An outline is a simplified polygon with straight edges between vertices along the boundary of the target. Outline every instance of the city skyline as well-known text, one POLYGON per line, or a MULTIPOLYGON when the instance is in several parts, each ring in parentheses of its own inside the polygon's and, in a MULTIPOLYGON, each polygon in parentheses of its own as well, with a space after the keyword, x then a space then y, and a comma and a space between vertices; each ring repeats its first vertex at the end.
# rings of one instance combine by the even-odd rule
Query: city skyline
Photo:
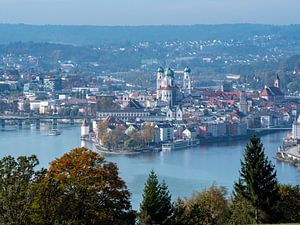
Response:
POLYGON ((300 6, 300 2, 296 0, 289 0, 285 1, 277 0, 247 0, 243 1, 239 0, 190 0, 186 1, 174 0, 154 1, 138 0, 123 1, 119 0, 99 0, 92 0, 85 2, 78 0, 44 0, 40 1, 36 0, 0 0, 0 23, 15 23, 36 24, 40 25, 45 24, 85 25, 106 25, 110 26, 119 25, 178 25, 201 24, 217 24, 240 23, 273 24, 295 24, 300 23, 300 16, 297 11, 300 6))

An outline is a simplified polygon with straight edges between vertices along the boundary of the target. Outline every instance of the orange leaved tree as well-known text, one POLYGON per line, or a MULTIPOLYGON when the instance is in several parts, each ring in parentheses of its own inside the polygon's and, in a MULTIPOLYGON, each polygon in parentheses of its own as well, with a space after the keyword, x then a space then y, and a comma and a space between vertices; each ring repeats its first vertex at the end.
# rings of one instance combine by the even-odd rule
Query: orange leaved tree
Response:
POLYGON ((131 208, 130 198, 130 194, 124 182, 118 175, 118 169, 115 164, 106 162, 103 157, 94 152, 90 151, 85 148, 76 148, 57 159, 51 162, 50 169, 41 177, 42 181, 38 188, 40 195, 37 199, 36 210, 37 214, 36 219, 39 223, 48 224, 111 224, 134 224, 134 214, 131 208))

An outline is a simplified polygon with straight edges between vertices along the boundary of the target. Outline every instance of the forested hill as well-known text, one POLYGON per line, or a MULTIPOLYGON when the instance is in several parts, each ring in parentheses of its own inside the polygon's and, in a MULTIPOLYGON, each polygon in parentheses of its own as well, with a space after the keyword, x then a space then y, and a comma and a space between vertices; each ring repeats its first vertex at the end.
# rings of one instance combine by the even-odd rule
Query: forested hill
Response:
POLYGON ((238 40, 244 40, 257 35, 274 35, 282 39, 300 39, 300 25, 277 26, 269 25, 244 24, 210 25, 173 26, 87 26, 76 26, 54 25, 43 25, 39 26, 35 25, 13 24, 0 24, 0 44, 4 44, 12 42, 47 42, 68 44, 81 45, 94 45, 106 43, 120 43, 146 41, 161 41, 184 40, 209 40, 216 39, 227 40, 231 39, 238 40))

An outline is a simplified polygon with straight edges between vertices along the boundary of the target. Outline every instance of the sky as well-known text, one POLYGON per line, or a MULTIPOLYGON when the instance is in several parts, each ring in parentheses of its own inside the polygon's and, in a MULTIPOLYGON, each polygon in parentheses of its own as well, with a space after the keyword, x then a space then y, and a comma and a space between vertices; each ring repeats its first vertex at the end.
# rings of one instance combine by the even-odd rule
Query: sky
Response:
POLYGON ((176 24, 178 25, 189 24, 214 24, 237 23, 281 24, 295 24, 300 23, 300 0, 0 0, 0 23, 50 24, 83 25, 166 25, 176 24))

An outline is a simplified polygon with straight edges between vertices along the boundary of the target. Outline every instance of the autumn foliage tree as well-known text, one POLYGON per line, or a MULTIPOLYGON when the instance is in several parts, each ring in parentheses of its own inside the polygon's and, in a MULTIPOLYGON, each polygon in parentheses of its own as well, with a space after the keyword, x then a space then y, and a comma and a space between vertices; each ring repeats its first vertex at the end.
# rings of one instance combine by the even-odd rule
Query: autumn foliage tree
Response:
POLYGON ((277 212, 273 215, 277 218, 276 222, 279 223, 296 223, 300 221, 300 187, 299 185, 295 186, 279 184, 279 199, 275 207, 277 212))
POLYGON ((227 223, 229 218, 229 206, 228 202, 225 197, 226 195, 226 190, 222 187, 218 187, 214 185, 209 188, 203 191, 195 194, 191 199, 178 200, 174 205, 174 209, 173 224, 176 225, 222 225, 227 223))
POLYGON ((149 143, 154 141, 155 133, 155 127, 153 125, 149 124, 145 124, 143 127, 142 131, 142 135, 144 143, 149 144, 149 143))
POLYGON ((50 224, 53 222, 60 224, 123 224, 134 224, 134 215, 131 207, 130 198, 130 194, 124 182, 118 175, 118 169, 115 164, 106 162, 103 157, 94 152, 88 150, 84 148, 77 148, 57 159, 52 162, 48 171, 43 175, 41 183, 38 188, 43 195, 37 196, 36 205, 37 218, 45 224, 50 224), (56 207, 41 210, 40 214, 38 213, 41 206, 46 206, 45 201, 53 203, 56 207), (48 217, 44 217, 44 211, 48 211, 48 217), (51 214, 54 218, 50 218, 51 214))

